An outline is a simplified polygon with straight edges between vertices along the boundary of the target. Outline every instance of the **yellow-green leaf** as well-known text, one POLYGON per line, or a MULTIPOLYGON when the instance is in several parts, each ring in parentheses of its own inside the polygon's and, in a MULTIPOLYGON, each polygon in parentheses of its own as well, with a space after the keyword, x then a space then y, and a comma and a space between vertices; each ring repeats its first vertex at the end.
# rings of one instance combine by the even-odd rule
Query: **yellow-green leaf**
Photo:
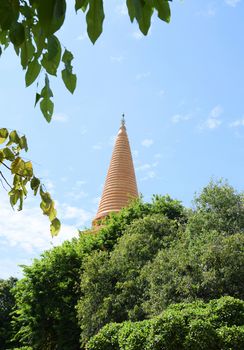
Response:
POLYGON ((9 134, 7 129, 5 128, 1 128, 0 131, 0 144, 4 143, 6 140, 9 134))
POLYGON ((56 236, 59 232, 61 227, 61 224, 58 218, 56 218, 52 220, 51 223, 50 228, 52 236, 56 236))

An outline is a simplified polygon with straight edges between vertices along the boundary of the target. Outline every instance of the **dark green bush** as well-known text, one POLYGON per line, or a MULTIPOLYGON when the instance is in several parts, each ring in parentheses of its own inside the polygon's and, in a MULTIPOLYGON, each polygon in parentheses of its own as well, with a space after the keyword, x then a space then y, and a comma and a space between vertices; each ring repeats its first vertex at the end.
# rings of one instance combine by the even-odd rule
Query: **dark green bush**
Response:
POLYGON ((119 324, 111 323, 102 328, 88 343, 87 350, 244 350, 244 325, 243 313, 244 301, 238 300, 231 297, 223 297, 205 304, 199 301, 190 304, 184 303, 177 304, 170 307, 160 315, 150 320, 146 320, 139 322, 126 322, 119 324), (237 325, 233 325, 236 321, 237 325))
POLYGON ((87 350, 120 350, 119 344, 118 341, 119 331, 122 326, 122 324, 114 323, 110 323, 106 325, 99 331, 100 332, 90 339, 86 346, 87 350))
POLYGON ((235 326, 229 327, 225 326, 223 327, 222 327, 217 330, 219 339, 219 342, 221 350, 243 350, 244 348, 244 326, 235 326))
POLYGON ((185 337, 187 333, 187 326, 185 320, 183 316, 180 312, 170 310, 165 312, 162 316, 155 318, 151 324, 151 328, 147 346, 147 349, 160 350, 164 349, 171 350, 183 350, 183 344, 185 337))
MULTIPOLYGON (((218 338, 216 332, 216 331, 213 326, 208 320, 206 321, 200 319, 196 319, 191 322, 188 327, 188 333, 185 339, 184 346, 185 350, 189 349, 194 350, 217 350, 219 349, 218 342, 218 338)), ((175 350, 178 348, 174 348, 175 350)))
POLYGON ((151 322, 147 320, 148 321, 134 322, 125 322, 119 332, 119 348, 125 350, 146 350, 147 348, 147 342, 149 335, 149 334, 151 327, 151 322))

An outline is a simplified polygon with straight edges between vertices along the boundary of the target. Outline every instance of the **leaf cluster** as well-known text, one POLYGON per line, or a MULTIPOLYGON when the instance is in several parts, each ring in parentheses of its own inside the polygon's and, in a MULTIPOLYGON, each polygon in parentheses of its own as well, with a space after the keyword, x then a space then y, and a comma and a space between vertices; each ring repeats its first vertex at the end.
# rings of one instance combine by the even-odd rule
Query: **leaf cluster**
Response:
POLYGON ((48 216, 50 223, 50 229, 52 236, 57 235, 60 229, 60 224, 54 204, 54 202, 50 194, 45 189, 39 178, 36 177, 34 173, 31 161, 25 161, 21 156, 22 151, 28 152, 28 147, 25 135, 21 136, 15 130, 9 131, 5 128, 0 128, 0 144, 4 145, 0 150, 0 173, 0 177, 3 187, 7 186, 10 189, 8 193, 9 195, 10 203, 13 208, 18 204, 18 210, 22 210, 24 199, 27 197, 29 186, 35 196, 38 194, 41 197, 40 206, 44 215, 48 216), (11 177, 12 184, 9 183, 8 177, 11 177), (7 172, 7 175, 3 172, 7 172))
MULTIPOLYGON (((73 94, 76 87, 77 78, 73 72, 73 68, 71 63, 73 59, 72 53, 65 48, 63 48, 57 35, 58 30, 63 26, 66 14, 66 0, 0 0, 0 55, 9 45, 13 45, 14 49, 20 60, 20 64, 25 71, 25 78, 26 86, 29 86, 35 82, 43 70, 45 73, 45 79, 44 86, 41 91, 36 93, 35 105, 39 102, 41 111, 46 120, 50 123, 53 113, 54 105, 52 100, 53 94, 49 82, 49 76, 57 76, 60 65, 63 64, 63 68, 61 72, 61 76, 66 88, 73 94)), ((128 10, 129 17, 132 22, 136 20, 142 33, 146 35, 150 27, 152 14, 156 10, 160 19, 166 22, 170 21, 170 9, 168 0, 127 0, 126 3, 128 10)), ((73 0, 76 12, 80 10, 86 14, 87 32, 89 37, 93 44, 94 44, 103 31, 103 23, 105 16, 104 11, 103 0, 73 0)))
POLYGON ((105 350, 109 349, 118 350, 159 350, 163 349, 172 350, 186 350, 190 349, 195 350, 223 350, 232 349, 241 350, 244 345, 244 301, 230 297, 223 297, 219 299, 213 300, 207 304, 198 301, 190 304, 186 303, 176 304, 166 309, 163 314, 149 320, 145 320, 140 322, 132 322, 128 321, 120 324, 110 323, 105 326, 93 337, 89 341, 87 345, 87 350, 105 350))

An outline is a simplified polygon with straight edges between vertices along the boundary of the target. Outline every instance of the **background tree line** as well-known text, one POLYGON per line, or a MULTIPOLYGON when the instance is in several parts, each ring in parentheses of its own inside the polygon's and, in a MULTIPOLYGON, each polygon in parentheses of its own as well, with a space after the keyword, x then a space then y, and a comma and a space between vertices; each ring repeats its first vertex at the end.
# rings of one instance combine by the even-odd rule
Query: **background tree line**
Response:
MULTIPOLYGON (((243 333, 244 315, 243 306, 244 290, 244 198, 243 193, 237 193, 228 183, 221 182, 210 182, 195 199, 193 209, 187 209, 178 201, 166 196, 154 196, 151 203, 144 203, 140 198, 117 214, 107 218, 103 227, 95 235, 92 229, 81 232, 79 237, 43 253, 40 259, 36 259, 31 266, 24 267, 24 277, 16 283, 11 291, 10 304, 6 304, 1 288, 1 305, 8 305, 0 309, 5 311, 5 316, 0 318, 1 340, 1 349, 11 348, 18 346, 41 350, 116 349, 138 350, 146 331, 151 334, 149 349, 161 349, 155 339, 161 338, 166 349, 182 349, 176 343, 164 340, 174 336, 187 348, 198 349, 215 349, 243 349, 243 333), (216 342, 227 337, 231 340, 221 347, 214 347, 216 342), (230 319, 216 323, 216 318, 229 314, 230 319), (195 338, 194 333, 198 334, 199 344, 189 346, 195 338), (206 311, 207 317, 198 316, 206 311), (238 345, 230 347, 231 342, 238 345), (117 345, 112 345, 116 338, 117 345), (131 340, 127 345, 127 338, 131 340), (233 298, 221 298, 227 296, 233 298)), ((8 283, 2 280, 1 285, 8 283)))

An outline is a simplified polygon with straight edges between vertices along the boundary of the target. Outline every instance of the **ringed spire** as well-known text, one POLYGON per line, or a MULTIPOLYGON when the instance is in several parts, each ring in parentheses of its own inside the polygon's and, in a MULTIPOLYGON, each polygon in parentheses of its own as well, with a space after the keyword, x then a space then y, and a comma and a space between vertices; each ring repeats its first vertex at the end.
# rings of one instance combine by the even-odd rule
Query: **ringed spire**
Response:
POLYGON ((104 187, 98 210, 96 216, 93 221, 93 226, 99 225, 99 221, 113 212, 119 212, 122 208, 127 206, 132 199, 138 197, 138 192, 134 168, 128 137, 125 124, 125 118, 123 113, 121 123, 116 139, 110 163, 106 178, 104 187))

